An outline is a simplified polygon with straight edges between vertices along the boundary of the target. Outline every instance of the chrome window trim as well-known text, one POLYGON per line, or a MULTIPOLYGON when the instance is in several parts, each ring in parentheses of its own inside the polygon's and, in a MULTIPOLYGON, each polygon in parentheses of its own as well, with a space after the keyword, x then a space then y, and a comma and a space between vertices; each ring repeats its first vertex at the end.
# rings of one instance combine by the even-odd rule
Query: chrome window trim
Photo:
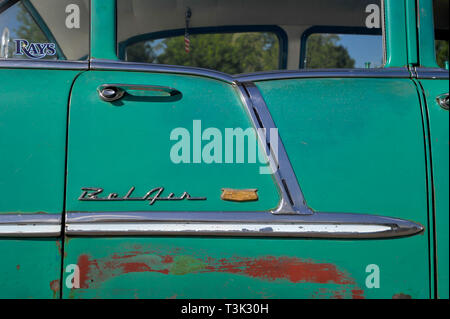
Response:
POLYGON ((439 68, 429 68, 415 67, 414 69, 415 77, 418 79, 444 79, 448 80, 449 78, 449 70, 447 70, 439 68))
POLYGON ((206 69, 193 67, 169 65, 119 61, 92 59, 90 65, 90 69, 97 70, 116 70, 142 72, 169 73, 208 77, 214 79, 220 80, 232 84, 238 82, 249 82, 265 80, 291 79, 298 78, 410 78, 410 71, 406 68, 349 69, 314 69, 292 70, 279 70, 267 72, 261 72, 235 75, 231 75, 217 71, 206 69))
POLYGON ((62 226, 61 222, 62 218, 60 214, 0 214, 0 237, 57 237, 61 235, 62 226))
MULTIPOLYGON (((278 208, 271 213, 276 214, 313 214, 313 212, 306 204, 306 202, 283 144, 281 138, 278 133, 277 139, 278 151, 276 156, 269 156, 270 167, 276 172, 272 175, 278 187, 281 196, 281 200, 278 208)), ((277 129, 269 110, 258 88, 251 82, 246 82, 237 84, 241 98, 254 128, 256 130, 260 144, 263 148, 266 154, 274 155, 274 150, 271 150, 270 129, 277 129)))
MULTIPOLYGON (((104 70, 118 70, 140 72, 148 72, 178 74, 201 76, 223 81, 233 85, 236 82, 248 82, 270 80, 304 78, 410 78, 410 74, 407 68, 390 68, 368 69, 315 69, 293 70, 282 70, 244 74, 232 75, 208 69, 171 65, 154 64, 96 59, 92 59, 88 61, 44 60, 8 59, 0 59, 0 68, 19 68, 42 69, 104 70)), ((432 71, 425 68, 417 68, 424 74, 448 77, 448 71, 441 69, 432 69, 432 71)))
POLYGON ((65 234, 71 236, 150 236, 169 235, 192 236, 243 236, 314 238, 370 239, 395 238, 415 235, 423 231, 424 227, 416 223, 400 219, 373 215, 334 213, 323 213, 317 212, 310 215, 275 215, 268 212, 102 212, 93 213, 71 212, 66 214, 65 234))
POLYGON ((54 69, 77 70, 89 70, 89 61, 77 61, 55 60, 36 60, 14 59, 0 59, 0 69, 20 68, 21 69, 54 69))
POLYGON ((313 69, 293 70, 289 70, 265 72, 252 73, 233 76, 235 79, 241 82, 250 82, 270 80, 296 79, 303 78, 410 78, 410 73, 407 68, 379 68, 375 69, 313 69))
POLYGON ((125 71, 146 72, 163 73, 178 74, 199 76, 206 77, 226 82, 230 84, 234 83, 233 77, 224 73, 212 70, 193 67, 188 67, 172 65, 168 65, 145 63, 132 62, 92 59, 91 58, 90 69, 95 70, 120 70, 125 71))

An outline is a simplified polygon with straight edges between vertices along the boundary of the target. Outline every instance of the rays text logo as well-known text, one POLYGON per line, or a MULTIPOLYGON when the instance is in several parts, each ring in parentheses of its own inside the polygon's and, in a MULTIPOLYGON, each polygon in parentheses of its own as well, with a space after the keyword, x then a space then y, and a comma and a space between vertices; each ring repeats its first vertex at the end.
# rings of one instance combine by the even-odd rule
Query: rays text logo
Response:
POLYGON ((24 55, 32 59, 41 59, 47 56, 52 56, 56 54, 56 49, 54 43, 29 43, 27 40, 21 39, 14 40, 16 49, 14 55, 24 55))

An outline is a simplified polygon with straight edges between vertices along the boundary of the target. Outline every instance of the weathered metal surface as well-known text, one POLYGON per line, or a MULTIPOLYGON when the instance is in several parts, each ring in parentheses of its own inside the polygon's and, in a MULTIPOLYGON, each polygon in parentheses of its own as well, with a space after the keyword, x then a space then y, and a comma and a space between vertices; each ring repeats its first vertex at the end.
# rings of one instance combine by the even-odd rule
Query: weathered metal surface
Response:
POLYGON ((1 100, 0 123, 0 214, 7 213, 27 213, 44 212, 50 214, 62 214, 63 205, 65 152, 67 113, 67 105, 72 81, 80 71, 73 70, 13 69, 0 69, 0 94, 1 100))
POLYGON ((266 81, 257 83, 279 129, 279 133, 288 153, 296 175, 300 182, 307 204, 315 211, 326 211, 374 214, 412 220, 427 227, 427 208, 425 158, 420 107, 415 86, 410 79, 327 79, 305 79, 266 81))
POLYGON ((1 238, 0 241, 0 298, 30 299, 31 298, 36 299, 59 298, 59 283, 61 272, 61 263, 62 259, 60 247, 61 243, 61 239, 11 239, 1 238))
MULTIPOLYGON (((236 143, 234 143, 232 163, 225 163, 226 149, 222 154, 219 162, 205 163, 200 139, 205 129, 214 128, 220 131, 223 145, 227 128, 247 130, 252 127, 237 91, 232 85, 216 80, 186 75, 114 71, 91 71, 80 75, 74 85, 71 98, 70 113, 67 194, 67 211, 99 212, 104 211, 130 212, 139 211, 266 211, 278 207, 280 199, 279 192, 271 176, 260 174, 260 167, 267 168, 267 164, 247 160, 243 163, 238 163, 236 143), (97 87, 104 83, 131 83, 135 85, 156 83, 161 86, 173 87, 183 93, 183 99, 176 101, 144 101, 125 98, 119 101, 122 105, 114 105, 98 98, 97 87), (141 196, 154 187, 163 187, 178 196, 186 191, 193 196, 208 198, 200 201, 156 201, 152 206, 146 201, 79 201, 81 189, 87 187, 102 187, 105 194, 115 193, 124 196, 130 189, 130 184, 135 187, 134 193, 141 196), (191 150, 187 163, 174 162, 171 158, 171 150, 179 139, 171 140, 172 133, 176 128, 185 130, 189 135, 188 146, 191 150), (224 201, 220 198, 222 188, 246 189, 258 188, 259 200, 245 203, 224 201)), ((258 155, 255 144, 254 153, 258 155)), ((249 156, 245 147, 245 156, 249 156)))
POLYGON ((431 254, 436 263, 436 273, 437 297, 449 299, 449 201, 449 111, 444 109, 437 103, 436 98, 438 95, 449 92, 449 83, 448 79, 437 79, 435 80, 420 80, 419 90, 423 91, 427 112, 423 115, 428 116, 428 121, 425 126, 430 128, 426 133, 429 138, 430 155, 429 164, 430 171, 433 175, 432 203, 431 203, 433 211, 430 215, 430 222, 434 223, 434 228, 435 234, 431 237, 434 242, 435 249, 431 254))
POLYGON ((428 261, 417 256, 417 250, 427 250, 421 235, 402 239, 375 241, 289 240, 220 238, 143 238, 137 237, 125 238, 71 238, 66 241, 64 266, 78 265, 80 273, 80 288, 63 288, 63 298, 390 298, 401 290, 415 298, 428 298, 428 261), (368 275, 365 268, 374 262, 380 267, 380 288, 368 288, 365 283, 368 275))

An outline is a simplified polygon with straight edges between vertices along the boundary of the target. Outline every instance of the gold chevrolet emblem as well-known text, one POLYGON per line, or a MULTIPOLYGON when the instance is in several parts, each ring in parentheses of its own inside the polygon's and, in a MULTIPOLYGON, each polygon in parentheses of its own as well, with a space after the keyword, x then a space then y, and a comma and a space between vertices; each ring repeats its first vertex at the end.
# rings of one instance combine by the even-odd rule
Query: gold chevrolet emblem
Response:
POLYGON ((258 200, 257 189, 247 189, 239 190, 235 189, 223 188, 222 191, 221 199, 227 201, 241 202, 256 201, 258 200))

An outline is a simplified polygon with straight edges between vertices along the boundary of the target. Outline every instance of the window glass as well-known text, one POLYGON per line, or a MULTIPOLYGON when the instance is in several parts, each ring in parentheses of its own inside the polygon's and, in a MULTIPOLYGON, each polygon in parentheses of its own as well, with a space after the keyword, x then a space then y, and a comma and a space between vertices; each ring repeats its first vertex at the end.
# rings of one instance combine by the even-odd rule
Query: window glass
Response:
POLYGON ((301 65, 302 68, 378 68, 383 66, 383 54, 382 35, 350 34, 316 33, 308 36, 306 41, 302 41, 307 45, 304 49, 306 53, 301 65))
POLYGON ((84 60, 88 58, 89 48, 89 0, 23 0, 21 1, 5 1, 0 3, 0 59, 61 60, 84 60))
POLYGON ((303 61, 306 56, 306 43, 301 43, 301 38, 305 31, 317 26, 334 28, 338 30, 349 28, 369 30, 363 33, 364 37, 347 35, 310 35, 310 53, 314 55, 309 64, 319 68, 338 67, 364 67, 366 62, 372 67, 381 67, 383 54, 381 12, 381 0, 246 0, 117 0, 117 33, 118 55, 121 60, 137 62, 166 64, 207 68, 233 74, 284 69, 298 69, 302 49, 304 52, 303 61), (331 46, 335 59, 320 60, 318 54, 331 46))
POLYGON ((280 49, 279 38, 275 33, 265 32, 244 32, 240 33, 216 33, 194 34, 189 37, 189 42, 186 42, 186 36, 169 37, 155 40, 141 41, 126 47, 126 61, 142 62, 199 67, 212 69, 227 73, 234 74, 278 69, 280 66, 280 49))
POLYGON ((442 68, 449 69, 449 38, 450 34, 449 29, 449 0, 433 0, 434 10, 435 39, 436 58, 438 65, 442 68))

